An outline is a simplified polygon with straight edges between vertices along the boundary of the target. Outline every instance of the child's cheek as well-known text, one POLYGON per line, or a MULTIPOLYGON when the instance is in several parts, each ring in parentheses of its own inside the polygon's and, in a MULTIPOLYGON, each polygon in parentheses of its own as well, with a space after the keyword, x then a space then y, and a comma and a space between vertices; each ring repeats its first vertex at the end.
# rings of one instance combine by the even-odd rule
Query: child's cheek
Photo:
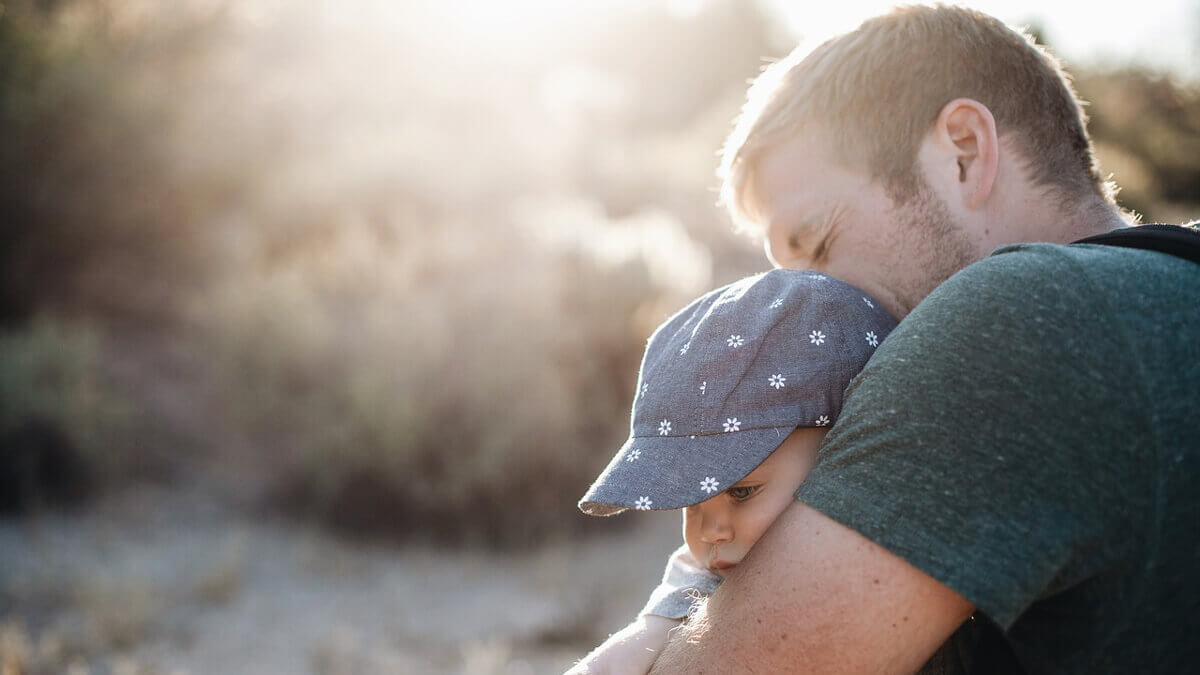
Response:
POLYGON ((762 495, 762 499, 758 501, 752 513, 748 513, 745 526, 747 540, 745 544, 747 550, 754 545, 770 526, 787 508, 793 501, 792 490, 778 490, 771 493, 762 495))

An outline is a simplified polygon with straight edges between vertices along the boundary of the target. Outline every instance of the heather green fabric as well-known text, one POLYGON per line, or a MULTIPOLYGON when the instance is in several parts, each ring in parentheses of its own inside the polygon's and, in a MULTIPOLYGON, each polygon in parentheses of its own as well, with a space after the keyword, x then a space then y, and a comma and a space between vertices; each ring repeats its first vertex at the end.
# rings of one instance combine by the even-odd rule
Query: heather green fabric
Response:
POLYGON ((1199 663, 1200 571, 1200 266, 1165 254, 1100 246, 1029 245, 1006 247, 948 280, 908 315, 848 388, 844 409, 797 498, 882 545, 977 604, 978 611, 1003 629, 1014 654, 1032 673, 1189 672, 1199 663))

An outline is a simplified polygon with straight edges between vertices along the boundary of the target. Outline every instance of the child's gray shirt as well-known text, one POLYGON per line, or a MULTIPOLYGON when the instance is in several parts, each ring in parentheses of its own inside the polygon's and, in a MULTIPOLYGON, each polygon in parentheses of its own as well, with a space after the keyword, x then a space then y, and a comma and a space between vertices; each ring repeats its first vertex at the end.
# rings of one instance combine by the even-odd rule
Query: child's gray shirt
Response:
POLYGON ((648 601, 638 614, 661 616, 673 619, 682 619, 688 616, 692 604, 697 600, 707 597, 721 584, 722 578, 704 567, 690 552, 686 544, 672 553, 669 559, 660 584, 653 590, 648 601))

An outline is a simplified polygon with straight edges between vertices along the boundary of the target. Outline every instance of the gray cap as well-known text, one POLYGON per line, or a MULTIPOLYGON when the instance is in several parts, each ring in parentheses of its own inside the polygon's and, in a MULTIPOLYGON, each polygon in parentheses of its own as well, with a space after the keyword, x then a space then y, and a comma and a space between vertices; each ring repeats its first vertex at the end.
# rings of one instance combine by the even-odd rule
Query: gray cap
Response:
POLYGON ((829 426, 840 412, 844 389, 896 323, 875 300, 854 286, 820 273, 806 270, 772 270, 709 292, 669 319, 651 335, 642 364, 632 410, 630 436, 578 504, 589 515, 611 515, 629 509, 677 509, 709 499, 748 475, 798 427, 829 426))

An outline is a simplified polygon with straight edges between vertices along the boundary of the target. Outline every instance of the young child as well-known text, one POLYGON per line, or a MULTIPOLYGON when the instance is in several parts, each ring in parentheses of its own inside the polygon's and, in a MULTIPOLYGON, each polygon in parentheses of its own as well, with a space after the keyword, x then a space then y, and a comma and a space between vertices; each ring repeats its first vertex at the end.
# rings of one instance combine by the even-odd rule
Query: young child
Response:
POLYGON ((774 519, 794 500, 793 494, 812 466, 826 430, 840 412, 843 392, 896 322, 860 289, 814 271, 773 270, 706 293, 662 325, 650 338, 643 361, 633 405, 630 436, 580 501, 579 508, 590 515, 611 515, 629 509, 683 509, 684 545, 672 555, 661 585, 654 590, 638 618, 583 659, 569 673, 640 673, 648 670, 672 629, 685 619, 693 601, 714 591, 726 570, 738 564, 774 519))

